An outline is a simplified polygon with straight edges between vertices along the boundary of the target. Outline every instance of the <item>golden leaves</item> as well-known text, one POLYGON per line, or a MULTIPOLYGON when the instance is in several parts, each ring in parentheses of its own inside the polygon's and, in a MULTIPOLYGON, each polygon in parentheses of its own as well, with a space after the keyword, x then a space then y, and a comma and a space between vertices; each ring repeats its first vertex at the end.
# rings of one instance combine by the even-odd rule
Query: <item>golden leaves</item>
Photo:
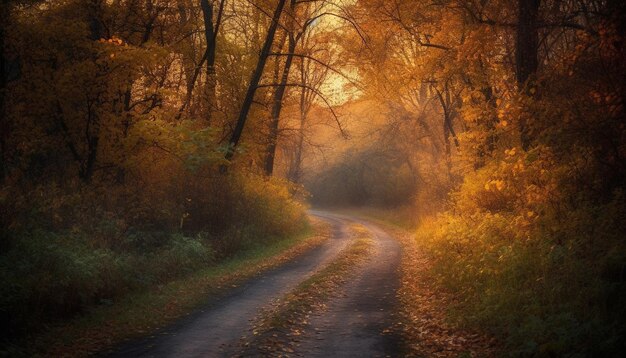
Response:
POLYGON ((506 187, 505 183, 503 180, 493 179, 494 180, 489 180, 484 186, 485 190, 490 191, 495 191, 493 190, 501 191, 506 187))
POLYGON ((102 38, 97 42, 104 43, 120 46, 125 45, 125 42, 121 39, 115 35, 108 39, 102 38))
POLYGON ((516 152, 516 148, 514 146, 513 148, 505 150, 505 154, 508 156, 515 156, 516 152))

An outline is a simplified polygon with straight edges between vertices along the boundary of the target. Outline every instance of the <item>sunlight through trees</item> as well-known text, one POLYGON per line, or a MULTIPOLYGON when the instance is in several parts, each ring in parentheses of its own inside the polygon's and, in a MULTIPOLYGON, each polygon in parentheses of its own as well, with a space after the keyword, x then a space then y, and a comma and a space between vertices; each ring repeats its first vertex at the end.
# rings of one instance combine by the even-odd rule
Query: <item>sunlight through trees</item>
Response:
POLYGON ((8 344, 44 329, 39 323, 63 322, 105 302, 169 282, 250 248, 297 235, 307 228, 306 203, 330 207, 374 207, 408 219, 417 231, 415 243, 432 262, 431 278, 459 300, 453 309, 456 322, 494 334, 513 356, 613 356, 624 349, 626 313, 620 298, 626 294, 625 204, 626 162, 624 103, 626 72, 624 57, 625 6, 621 0, 199 0, 3 0, 0 9, 0 283, 0 318, 10 324, 1 330, 8 344))

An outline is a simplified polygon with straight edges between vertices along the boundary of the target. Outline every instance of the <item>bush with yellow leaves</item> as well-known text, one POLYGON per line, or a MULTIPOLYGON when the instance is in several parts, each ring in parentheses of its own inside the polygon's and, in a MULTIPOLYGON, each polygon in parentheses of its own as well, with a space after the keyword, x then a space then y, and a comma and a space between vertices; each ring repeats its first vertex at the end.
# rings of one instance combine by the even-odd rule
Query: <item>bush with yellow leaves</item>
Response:
POLYGON ((549 147, 539 146, 527 152, 514 148, 507 149, 500 161, 491 161, 484 167, 466 176, 462 185, 453 195, 449 210, 423 223, 417 236, 435 259, 433 272, 441 284, 449 288, 462 299, 455 312, 460 320, 486 328, 503 337, 514 355, 562 356, 576 352, 586 355, 597 354, 611 356, 622 349, 623 323, 626 313, 619 300, 626 292, 624 283, 626 248, 623 238, 626 228, 626 208, 623 193, 617 190, 608 202, 599 202, 587 193, 576 191, 577 185, 568 175, 575 164, 560 162, 549 147))

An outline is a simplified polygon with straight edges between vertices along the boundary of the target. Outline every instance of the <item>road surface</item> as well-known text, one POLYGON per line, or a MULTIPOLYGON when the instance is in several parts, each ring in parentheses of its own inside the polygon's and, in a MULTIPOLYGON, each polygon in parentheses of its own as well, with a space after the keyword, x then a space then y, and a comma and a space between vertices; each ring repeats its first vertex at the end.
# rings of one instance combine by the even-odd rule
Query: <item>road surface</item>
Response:
POLYGON ((149 337, 122 345, 104 355, 111 357, 230 357, 238 355, 240 338, 250 334, 251 322, 263 309, 292 290, 300 283, 333 260, 350 241, 349 226, 354 222, 362 224, 371 232, 375 242, 373 252, 366 263, 358 267, 358 271, 344 287, 340 296, 328 302, 328 309, 312 318, 310 333, 301 338, 301 342, 294 356, 331 357, 368 357, 397 355, 399 343, 393 334, 385 334, 393 322, 395 309, 395 293, 398 281, 397 268, 400 256, 400 246, 382 230, 373 224, 353 217, 312 210, 311 214, 332 224, 332 237, 325 244, 278 268, 269 271, 232 290, 228 294, 167 328, 149 337))

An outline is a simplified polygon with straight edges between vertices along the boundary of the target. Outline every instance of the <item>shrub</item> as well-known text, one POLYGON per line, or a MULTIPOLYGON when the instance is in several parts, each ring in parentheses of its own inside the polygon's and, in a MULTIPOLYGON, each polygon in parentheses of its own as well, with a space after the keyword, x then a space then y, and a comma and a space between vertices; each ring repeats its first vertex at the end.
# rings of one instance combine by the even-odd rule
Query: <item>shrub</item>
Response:
POLYGON ((42 328, 42 323, 69 318, 94 305, 111 303, 131 291, 166 283, 212 264, 217 260, 257 245, 262 245, 301 232, 306 222, 303 205, 295 199, 290 186, 284 181, 234 172, 229 175, 207 176, 207 171, 192 171, 177 163, 160 161, 159 165, 175 167, 168 176, 157 176, 151 171, 136 172, 142 179, 130 180, 122 185, 112 186, 107 183, 86 185, 76 182, 60 184, 51 183, 32 187, 4 187, 0 199, 2 212, 3 238, 0 260, 0 319, 8 324, 3 325, 2 336, 10 339, 42 328))
POLYGON ((498 164, 493 163, 466 178, 462 186, 454 193, 450 210, 423 224, 418 236, 435 259, 434 274, 441 283, 463 298, 456 311, 457 317, 467 323, 487 327, 506 338, 512 355, 562 356, 577 353, 586 356, 612 356, 624 349, 623 337, 626 311, 617 301, 626 294, 626 248, 622 237, 626 229, 626 208, 621 191, 614 191, 610 202, 602 202, 572 189, 567 172, 568 167, 553 160, 548 149, 541 148, 520 156, 507 150, 507 158, 498 164))

